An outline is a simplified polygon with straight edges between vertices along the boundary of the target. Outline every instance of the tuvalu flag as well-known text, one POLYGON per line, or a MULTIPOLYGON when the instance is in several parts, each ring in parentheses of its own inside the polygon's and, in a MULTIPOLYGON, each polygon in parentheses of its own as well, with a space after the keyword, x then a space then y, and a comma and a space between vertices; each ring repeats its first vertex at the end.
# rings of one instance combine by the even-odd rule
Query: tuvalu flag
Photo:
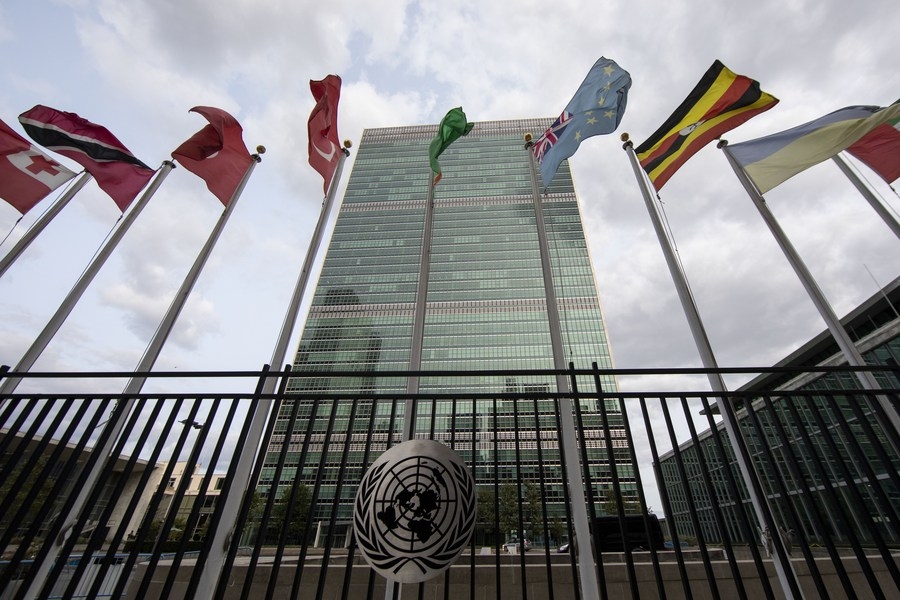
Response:
POLYGON ((214 107, 199 106, 189 109, 205 117, 209 123, 172 152, 172 156, 186 169, 205 181, 209 190, 225 205, 229 203, 253 160, 243 141, 242 128, 236 119, 226 111, 214 107))
POLYGON ((556 120, 534 143, 533 152, 539 163, 544 186, 549 187, 562 161, 574 155, 582 140, 592 136, 611 133, 617 128, 624 114, 627 100, 627 92, 631 85, 631 75, 610 59, 602 57, 596 61, 564 110, 556 120))
MULTIPOLYGON (((850 154, 867 165, 889 184, 900 177, 900 116, 894 116, 876 127, 869 133, 846 149, 850 154)), ((900 102, 894 102, 895 107, 900 102)))
POLYGON ((895 122, 900 116, 900 101, 886 108, 875 106, 852 106, 843 108, 811 121, 784 131, 745 142, 729 145, 730 153, 763 195, 793 176, 814 165, 833 157, 839 152, 846 149, 883 125, 895 122))
POLYGON ((639 161, 658 191, 680 167, 703 146, 753 117, 773 107, 779 100, 760 89, 759 82, 733 72, 717 59, 683 102, 653 135, 634 150, 639 161))
POLYGON ((449 146, 453 142, 459 138, 468 134, 474 128, 474 123, 467 122, 467 118, 461 107, 450 109, 440 123, 436 136, 429 144, 429 161, 433 174, 432 186, 436 185, 442 177, 442 171, 437 159, 449 146))
POLYGON ((51 192, 74 177, 75 173, 56 162, 13 130, 4 122, 0 120, 0 197, 16 209, 23 215, 51 192))
POLYGON ((337 124, 338 108, 341 85, 341 78, 334 74, 326 76, 322 81, 310 80, 310 89, 316 103, 309 117, 308 126, 309 164, 324 178, 324 193, 327 194, 341 155, 337 124))
POLYGON ((61 111, 41 105, 37 105, 19 116, 19 120, 26 132, 39 144, 79 163, 92 175, 99 185, 114 201, 123 213, 153 175, 154 171, 138 159, 110 132, 104 127, 91 122, 73 113, 61 111))

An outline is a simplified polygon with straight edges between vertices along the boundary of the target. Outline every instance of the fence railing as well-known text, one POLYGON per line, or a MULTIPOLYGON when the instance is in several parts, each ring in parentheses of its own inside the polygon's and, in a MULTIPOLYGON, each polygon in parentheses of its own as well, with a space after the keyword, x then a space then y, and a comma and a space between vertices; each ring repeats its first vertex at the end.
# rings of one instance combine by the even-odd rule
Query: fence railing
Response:
POLYGON ((556 371, 365 373, 368 392, 287 389, 322 388, 321 381, 361 381, 360 373, 255 372, 149 373, 152 388, 221 390, 192 393, 147 392, 134 397, 131 413, 121 416, 122 394, 54 390, 107 389, 132 373, 21 373, 23 393, 0 398, 0 598, 384 598, 388 588, 398 597, 493 598, 579 598, 579 560, 594 563, 603 598, 895 597, 900 589, 900 440, 883 411, 898 404, 897 372, 872 368, 884 388, 877 392, 853 388, 852 369, 723 369, 724 374, 765 373, 812 382, 797 390, 623 392, 632 377, 651 390, 653 380, 704 374, 706 370, 569 370, 581 464, 563 464, 556 371), (413 411, 416 438, 435 440, 453 449, 467 465, 477 484, 478 515, 469 548, 451 568, 427 583, 391 586, 363 561, 353 533, 354 496, 367 467, 387 449, 401 442, 406 411, 413 411), (736 442, 726 435, 717 412, 720 401, 735 409, 757 484, 764 493, 763 507, 754 507, 735 461, 736 442), (575 551, 568 486, 584 486, 592 530, 591 554, 575 551), (275 400, 261 448, 247 444, 251 410, 262 400, 275 400), (265 375, 285 378, 275 396, 261 398, 258 384, 265 375), (415 374, 425 392, 412 396, 389 388, 415 374), (235 481, 236 463, 241 456, 254 457, 250 481, 235 481), (222 498, 241 497, 236 523, 223 519, 222 498), (110 439, 113 420, 124 424, 108 457, 92 451, 110 439), (210 544, 218 528, 231 533, 225 553, 210 544), (782 560, 787 577, 775 575, 777 560, 782 560))

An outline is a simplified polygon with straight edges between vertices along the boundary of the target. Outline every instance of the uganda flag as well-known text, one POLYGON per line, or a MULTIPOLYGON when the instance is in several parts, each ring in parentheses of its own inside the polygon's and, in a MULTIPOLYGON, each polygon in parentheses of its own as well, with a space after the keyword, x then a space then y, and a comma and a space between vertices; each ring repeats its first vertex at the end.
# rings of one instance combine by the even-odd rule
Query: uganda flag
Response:
POLYGON ((747 77, 735 74, 717 59, 693 90, 676 110, 654 134, 634 150, 639 161, 658 191, 684 163, 703 146, 758 114, 771 108, 778 102, 776 98, 762 91, 758 82, 747 77))

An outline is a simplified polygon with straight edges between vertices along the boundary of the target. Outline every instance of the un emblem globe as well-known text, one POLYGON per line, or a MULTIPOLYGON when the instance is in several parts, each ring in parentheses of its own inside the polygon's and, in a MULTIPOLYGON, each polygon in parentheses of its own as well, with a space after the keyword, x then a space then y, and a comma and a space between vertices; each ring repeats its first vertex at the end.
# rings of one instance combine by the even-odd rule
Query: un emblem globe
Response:
POLYGON ((431 440, 410 440, 389 449, 374 462, 364 475, 357 493, 354 508, 354 531, 360 552, 374 570, 388 579, 404 583, 424 582, 448 569, 463 552, 471 538, 476 516, 476 499, 474 479, 459 455, 447 446, 431 440))

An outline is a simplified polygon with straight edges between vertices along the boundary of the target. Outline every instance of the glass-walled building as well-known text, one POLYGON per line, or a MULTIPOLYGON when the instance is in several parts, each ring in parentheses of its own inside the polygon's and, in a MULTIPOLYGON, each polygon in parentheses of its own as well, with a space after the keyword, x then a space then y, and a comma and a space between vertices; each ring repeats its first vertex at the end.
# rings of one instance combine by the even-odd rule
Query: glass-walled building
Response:
MULTIPOLYGON (((430 248, 422 249, 431 174, 427 148, 437 129, 434 125, 365 130, 361 140, 294 363, 294 370, 316 376, 291 379, 288 392, 403 394, 408 389, 406 376, 374 377, 376 373, 409 371, 419 290, 427 287, 421 358, 421 371, 531 370, 554 369, 529 163, 532 154, 524 148, 523 133, 542 133, 551 119, 479 122, 469 134, 453 143, 440 158, 443 176, 433 192, 433 215, 430 248), (420 286, 419 272, 428 272, 427 286, 420 286)), ((452 446, 475 469, 476 480, 539 484, 552 513, 562 514, 563 495, 554 402, 537 396, 557 388, 553 375, 499 373, 492 376, 421 377, 420 394, 453 394, 456 400, 422 400, 416 408, 416 436, 433 438, 452 446)), ((259 485, 264 496, 276 484, 283 498, 297 474, 310 487, 318 485, 315 517, 325 519, 336 506, 342 520, 351 516, 351 501, 365 467, 391 444, 400 442, 404 404, 363 401, 353 405, 303 399, 290 426, 292 402, 282 408, 259 485), (274 481, 278 453, 287 439, 290 446, 279 483, 274 481), (317 462, 327 452, 322 470, 317 462)), ((576 194, 567 162, 563 162, 550 188, 543 193, 543 207, 566 361, 580 368, 613 366, 576 194)), ((608 497, 611 484, 598 404, 596 400, 581 402, 584 442, 599 498, 608 497)), ((625 436, 615 436, 618 471, 627 502, 637 498, 625 436)), ((610 426, 622 431, 618 404, 608 403, 610 426)), ((615 391, 615 381, 603 379, 605 390, 615 391)))
MULTIPOLYGON (((813 371, 798 378, 794 373, 765 373, 739 389, 761 397, 738 411, 739 424, 778 524, 787 531, 796 520, 803 538, 821 546, 828 537, 838 545, 848 545, 854 536, 864 544, 873 544, 873 533, 862 525, 874 514, 879 534, 890 545, 900 544, 900 534, 889 513, 900 513, 900 490, 892 483, 900 469, 900 458, 887 442, 885 431, 869 405, 861 402, 852 392, 860 387, 852 373, 817 373, 813 371), (801 390, 809 394, 781 398, 777 390, 801 390), (872 465, 873 473, 865 472, 864 465, 872 465), (873 474, 879 485, 870 485, 873 474), (776 480, 787 482, 783 490, 776 480), (835 390, 848 390, 845 396, 835 390)), ((739 509, 751 515, 749 494, 742 484, 736 499, 723 484, 729 470, 741 484, 736 460, 730 446, 726 444, 724 458, 715 445, 712 430, 699 434, 699 444, 689 441, 660 457, 657 482, 668 492, 674 526, 682 537, 693 538, 699 536, 690 517, 695 512, 706 543, 721 543, 724 536, 714 517, 714 506, 723 513, 723 526, 731 539, 753 539, 758 533, 742 531, 739 509), (708 474, 715 484, 714 499, 703 483, 703 474, 708 474), (684 465, 687 482, 679 475, 678 460, 684 465)), ((900 279, 895 280, 841 320, 868 365, 886 367, 874 373, 884 390, 900 389, 900 279)), ((778 363, 776 367, 846 366, 846 360, 827 330, 778 363)), ((888 395, 896 405, 896 395, 888 395)))

